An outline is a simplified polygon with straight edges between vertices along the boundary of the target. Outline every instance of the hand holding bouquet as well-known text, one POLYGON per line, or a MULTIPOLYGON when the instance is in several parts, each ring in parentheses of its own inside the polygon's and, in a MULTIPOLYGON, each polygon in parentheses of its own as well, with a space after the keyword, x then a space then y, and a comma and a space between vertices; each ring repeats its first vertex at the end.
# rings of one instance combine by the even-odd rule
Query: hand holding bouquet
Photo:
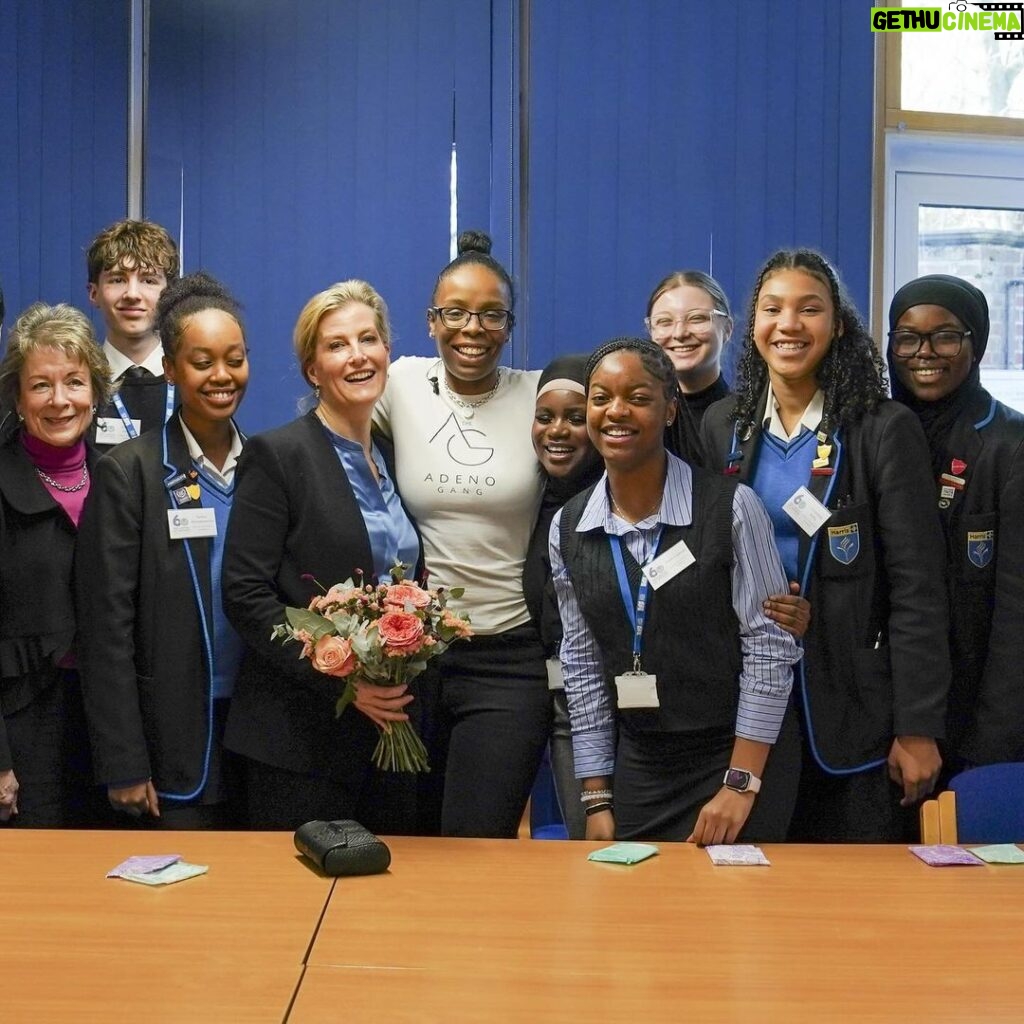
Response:
MULTIPOLYGON (((349 680, 335 708, 339 716, 356 698, 356 684, 389 687, 406 685, 426 668, 429 659, 442 653, 453 641, 473 636, 467 619, 447 608, 447 597, 461 598, 462 590, 430 590, 404 579, 405 565, 396 565, 391 571, 391 584, 365 584, 360 571, 358 585, 352 578, 314 597, 306 609, 286 607, 287 622, 273 626, 272 638, 303 643, 300 657, 308 657, 316 671, 349 680)), ((381 769, 416 772, 429 770, 426 749, 408 720, 379 724, 380 737, 372 758, 381 769)))

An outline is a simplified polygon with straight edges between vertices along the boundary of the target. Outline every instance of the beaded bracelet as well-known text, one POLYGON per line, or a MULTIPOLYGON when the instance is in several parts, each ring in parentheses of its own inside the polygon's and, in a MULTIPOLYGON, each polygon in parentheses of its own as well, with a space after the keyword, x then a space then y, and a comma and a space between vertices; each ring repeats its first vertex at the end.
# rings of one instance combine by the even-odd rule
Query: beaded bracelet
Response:
POLYGON ((608 801, 590 804, 585 809, 585 815, 589 817, 590 816, 605 811, 610 811, 614 808, 612 802, 608 801))
POLYGON ((601 789, 599 790, 584 790, 581 794, 580 799, 582 803, 586 804, 598 800, 606 801, 611 799, 613 795, 611 789, 601 789))

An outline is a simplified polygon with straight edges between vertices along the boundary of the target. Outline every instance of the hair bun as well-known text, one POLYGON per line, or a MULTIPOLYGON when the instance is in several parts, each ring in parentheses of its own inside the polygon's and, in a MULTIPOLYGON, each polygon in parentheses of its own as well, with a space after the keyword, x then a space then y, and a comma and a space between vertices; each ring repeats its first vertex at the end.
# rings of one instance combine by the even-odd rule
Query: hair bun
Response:
POLYGON ((470 252, 475 252, 487 255, 491 254, 492 240, 487 233, 477 230, 466 230, 459 234, 457 245, 459 255, 470 252))

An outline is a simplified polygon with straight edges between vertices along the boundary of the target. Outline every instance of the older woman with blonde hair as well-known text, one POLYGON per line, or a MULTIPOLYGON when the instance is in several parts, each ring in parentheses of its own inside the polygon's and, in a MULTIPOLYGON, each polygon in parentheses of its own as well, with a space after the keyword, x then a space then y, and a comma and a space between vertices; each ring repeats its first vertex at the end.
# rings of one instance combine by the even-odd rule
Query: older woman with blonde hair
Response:
POLYGON ((0 765, 0 823, 16 821, 22 827, 62 827, 86 822, 90 811, 87 745, 73 648, 76 626, 71 581, 79 518, 89 489, 92 458, 84 439, 97 407, 109 397, 109 370, 86 316, 69 305, 38 304, 29 307, 14 324, 0 369, 0 406, 14 411, 0 430, 0 765))
POLYGON ((413 829, 415 778, 381 773, 370 762, 377 735, 374 725, 404 720, 410 697, 403 687, 359 687, 354 712, 334 716, 341 681, 317 672, 295 649, 271 640, 271 626, 285 621, 285 606, 306 606, 316 590, 311 575, 326 586, 341 582, 361 571, 384 580, 397 562, 415 565, 420 561, 419 539, 394 487, 389 461, 371 432, 371 415, 387 381, 391 345, 387 307, 378 293, 364 281, 341 282, 312 297, 300 313, 293 335, 300 370, 313 391, 310 410, 291 423, 249 440, 240 460, 224 559, 223 584, 225 612, 246 643, 228 719, 224 745, 245 757, 250 823, 256 829, 290 829, 315 818, 355 818, 373 830, 394 833, 413 829))

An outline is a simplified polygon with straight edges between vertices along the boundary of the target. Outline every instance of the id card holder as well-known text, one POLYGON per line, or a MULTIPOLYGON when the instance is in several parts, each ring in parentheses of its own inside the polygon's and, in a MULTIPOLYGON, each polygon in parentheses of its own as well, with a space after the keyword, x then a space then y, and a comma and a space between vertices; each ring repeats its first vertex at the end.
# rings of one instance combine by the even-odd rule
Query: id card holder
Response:
MULTIPOLYGON (((97 420, 95 440, 97 445, 117 445, 131 438, 123 421, 118 417, 98 417, 97 420)), ((131 422, 137 437, 141 430, 141 419, 132 419, 131 422)))
POLYGON ((617 693, 617 708, 622 709, 650 709, 660 707, 656 685, 656 676, 642 671, 631 671, 615 676, 615 682, 617 693))
POLYGON ((217 527, 214 508, 195 508, 193 509, 172 509, 167 512, 170 539, 208 538, 217 536, 217 527))
POLYGON ((781 507, 808 537, 812 537, 831 516, 829 509, 818 500, 805 486, 801 486, 794 493, 781 507))
POLYGON ((652 587, 656 590, 694 563, 695 557, 684 541, 681 540, 652 561, 641 567, 641 571, 652 587))
POLYGON ((548 688, 551 691, 564 690, 564 681, 561 663, 558 658, 553 657, 546 659, 546 665, 548 688))

